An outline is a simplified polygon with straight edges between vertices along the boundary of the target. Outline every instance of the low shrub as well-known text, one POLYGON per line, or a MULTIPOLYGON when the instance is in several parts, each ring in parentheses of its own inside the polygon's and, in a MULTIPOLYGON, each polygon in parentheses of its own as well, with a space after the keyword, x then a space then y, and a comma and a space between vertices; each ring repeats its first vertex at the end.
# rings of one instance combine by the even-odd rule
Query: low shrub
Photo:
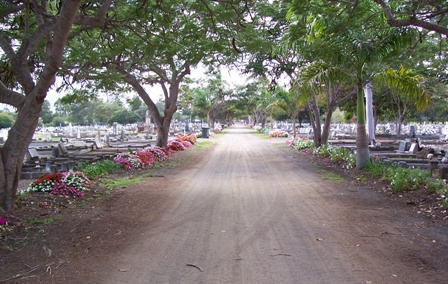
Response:
POLYGON ((391 181, 390 186, 392 191, 396 192, 405 191, 411 191, 416 190, 425 186, 429 183, 429 173, 423 171, 419 169, 406 168, 400 167, 396 167, 393 176, 391 177, 391 181))
POLYGON ((306 138, 298 137, 294 138, 289 138, 286 142, 287 145, 297 150, 300 150, 308 148, 314 149, 314 143, 313 141, 306 138))
POLYGON ((87 178, 92 179, 109 174, 119 169, 121 169, 121 165, 111 160, 105 160, 93 163, 86 162, 78 164, 74 166, 74 170, 77 171, 83 172, 87 177, 87 178))
POLYGON ((277 131, 273 131, 269 133, 269 137, 272 138, 284 137, 288 137, 289 135, 288 133, 284 131, 276 130, 277 131))
POLYGON ((57 173, 45 174, 39 177, 38 179, 31 183, 29 187, 24 191, 19 193, 40 192, 47 192, 53 195, 68 195, 76 197, 84 197, 84 192, 90 188, 90 181, 83 172, 59 172, 57 173))

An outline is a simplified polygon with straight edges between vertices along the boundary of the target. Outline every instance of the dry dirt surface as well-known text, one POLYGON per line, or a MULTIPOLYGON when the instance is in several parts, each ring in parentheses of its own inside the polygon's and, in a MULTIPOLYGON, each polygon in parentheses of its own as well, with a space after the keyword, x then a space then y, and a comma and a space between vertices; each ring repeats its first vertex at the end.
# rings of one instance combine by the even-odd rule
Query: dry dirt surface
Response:
POLYGON ((208 140, 214 144, 210 148, 179 153, 182 162, 173 167, 165 167, 155 174, 125 188, 117 189, 95 201, 61 210, 55 222, 42 228, 30 242, 15 251, 0 250, 0 279, 8 283, 340 283, 448 283, 448 266, 447 225, 444 219, 433 219, 415 212, 412 207, 372 188, 346 180, 340 181, 330 178, 328 173, 287 148, 258 137, 249 129, 237 125, 225 130, 225 135, 208 140))

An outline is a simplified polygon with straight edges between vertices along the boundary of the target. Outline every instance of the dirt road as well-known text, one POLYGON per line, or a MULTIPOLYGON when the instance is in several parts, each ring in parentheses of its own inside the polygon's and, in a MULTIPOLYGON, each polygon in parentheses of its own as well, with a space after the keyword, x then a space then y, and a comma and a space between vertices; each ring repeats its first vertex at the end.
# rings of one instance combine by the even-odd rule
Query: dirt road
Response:
POLYGON ((209 154, 192 168, 179 172, 167 186, 167 190, 172 192, 170 199, 157 214, 150 217, 141 212, 139 218, 144 225, 138 228, 138 233, 124 246, 104 258, 94 274, 87 276, 91 283, 446 283, 447 228, 433 227, 423 219, 419 219, 407 210, 379 198, 375 192, 324 179, 326 175, 307 164, 303 163, 267 140, 260 139, 244 128, 236 126, 228 130, 209 154))
POLYGON ((197 152, 195 158, 159 177, 152 177, 139 184, 135 184, 94 205, 73 209, 72 218, 65 218, 51 227, 46 238, 35 243, 34 247, 15 253, 9 264, 18 266, 19 259, 29 267, 40 267, 25 277, 15 279, 16 283, 265 283, 445 283, 448 276, 448 228, 425 217, 415 214, 410 207, 387 198, 374 190, 331 179, 328 173, 298 159, 294 152, 255 135, 248 129, 241 126, 234 126, 218 139, 211 139, 217 143, 209 150, 197 152))

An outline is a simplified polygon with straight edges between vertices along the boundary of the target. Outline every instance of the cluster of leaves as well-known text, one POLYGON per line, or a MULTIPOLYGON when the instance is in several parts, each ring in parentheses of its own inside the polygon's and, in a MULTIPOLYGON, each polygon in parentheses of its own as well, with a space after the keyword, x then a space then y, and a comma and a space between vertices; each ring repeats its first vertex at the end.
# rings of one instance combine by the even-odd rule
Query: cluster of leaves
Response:
POLYGON ((99 162, 93 163, 89 163, 87 162, 76 165, 75 165, 74 169, 77 171, 83 172, 89 179, 91 179, 105 175, 109 174, 121 168, 122 167, 118 164, 110 160, 104 160, 99 162))
POLYGON ((438 193, 444 207, 448 208, 448 191, 447 180, 443 179, 445 180, 439 180, 434 183, 428 183, 426 186, 426 188, 435 192, 438 193))
POLYGON ((275 130, 277 131, 273 131, 269 133, 269 137, 272 138, 284 137, 288 137, 290 135, 287 132, 279 130, 275 130))
POLYGON ((299 137, 295 137, 290 138, 285 142, 288 146, 297 150, 300 150, 308 148, 314 148, 314 142, 311 140, 307 138, 299 137))
POLYGON ((39 192, 45 192, 49 193, 53 195, 62 195, 78 197, 84 197, 84 192, 90 188, 90 181, 87 177, 83 172, 59 172, 57 173, 45 174, 41 176, 36 180, 30 184, 30 185, 26 190, 20 193, 39 192))
POLYGON ((255 128, 259 133, 269 133, 270 129, 269 131, 269 128, 257 126, 253 128, 255 128))
POLYGON ((342 167, 347 169, 351 169, 355 167, 356 167, 356 155, 351 153, 349 149, 326 144, 327 145, 322 145, 318 148, 314 148, 313 153, 321 156, 328 157, 334 162, 342 164, 342 167))
POLYGON ((404 168, 392 163, 385 163, 381 161, 373 160, 364 169, 375 177, 379 178, 379 180, 389 182, 391 190, 394 192, 399 192, 412 191, 424 188, 439 195, 440 199, 445 207, 448 207, 448 189, 446 180, 433 180, 428 173, 417 168, 404 168))

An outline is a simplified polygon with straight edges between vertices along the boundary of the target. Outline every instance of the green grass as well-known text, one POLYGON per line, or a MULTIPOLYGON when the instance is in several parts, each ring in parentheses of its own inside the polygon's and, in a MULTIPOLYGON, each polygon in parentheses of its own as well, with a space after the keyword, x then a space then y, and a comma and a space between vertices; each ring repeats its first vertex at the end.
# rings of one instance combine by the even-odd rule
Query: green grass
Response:
POLYGON ((201 141, 195 144, 197 145, 193 148, 192 149, 196 151, 199 150, 209 148, 213 146, 214 144, 213 142, 209 141, 201 141))
POLYGON ((338 182, 342 182, 344 180, 343 177, 340 176, 334 173, 321 169, 317 171, 317 172, 322 179, 326 180, 330 180, 340 183, 338 182))
POLYGON ((37 217, 33 218, 32 218, 28 220, 27 219, 27 223, 31 225, 48 225, 54 222, 56 220, 52 217, 50 217, 43 219, 41 219, 37 217))
POLYGON ((262 139, 270 139, 269 135, 265 133, 254 132, 253 135, 254 135, 262 139))
POLYGON ((113 190, 117 188, 125 188, 130 185, 133 184, 141 182, 143 178, 142 176, 137 176, 139 177, 134 177, 132 178, 126 177, 118 179, 106 179, 108 178, 102 179, 102 184, 106 187, 112 190, 113 190))

